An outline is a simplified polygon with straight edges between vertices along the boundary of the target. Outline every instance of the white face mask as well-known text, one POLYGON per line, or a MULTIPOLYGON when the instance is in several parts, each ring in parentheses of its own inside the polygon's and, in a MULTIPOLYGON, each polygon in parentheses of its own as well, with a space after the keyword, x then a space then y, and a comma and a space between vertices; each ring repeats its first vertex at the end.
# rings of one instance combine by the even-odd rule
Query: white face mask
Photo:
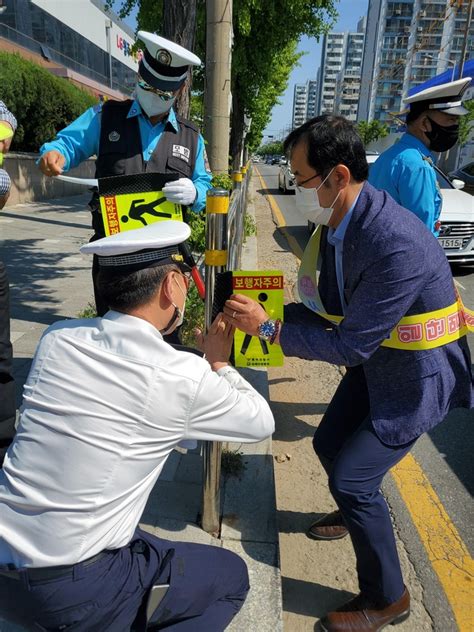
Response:
POLYGON ((183 297, 183 305, 180 309, 175 303, 171 303, 175 309, 172 317, 164 329, 160 330, 162 335, 167 335, 171 333, 176 329, 182 325, 184 319, 186 300, 186 295, 179 284, 175 278, 175 280, 183 297))
POLYGON ((323 180, 318 187, 308 188, 300 187, 296 186, 296 204, 299 209, 307 219, 317 224, 329 226, 329 223, 333 212, 333 208, 342 191, 339 191, 336 197, 330 207, 322 207, 319 201, 318 191, 324 184, 331 174, 334 169, 334 167, 323 180))
POLYGON ((176 97, 165 101, 157 95, 150 91, 144 89, 137 85, 134 92, 135 96, 144 112, 146 113, 148 117, 157 116, 168 112, 171 108, 176 98, 176 97))

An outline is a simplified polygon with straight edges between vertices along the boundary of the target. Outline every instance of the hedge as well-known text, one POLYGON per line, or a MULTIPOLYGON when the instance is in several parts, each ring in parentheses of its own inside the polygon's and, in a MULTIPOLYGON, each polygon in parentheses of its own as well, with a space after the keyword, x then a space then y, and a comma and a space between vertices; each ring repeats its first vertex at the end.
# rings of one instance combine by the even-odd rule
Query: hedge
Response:
POLYGON ((57 132, 69 124, 78 116, 97 101, 93 96, 70 83, 66 79, 55 76, 42 67, 16 54, 0 52, 0 98, 18 119, 18 126, 12 145, 12 150, 20 151, 37 152, 43 143, 54 138, 57 132))

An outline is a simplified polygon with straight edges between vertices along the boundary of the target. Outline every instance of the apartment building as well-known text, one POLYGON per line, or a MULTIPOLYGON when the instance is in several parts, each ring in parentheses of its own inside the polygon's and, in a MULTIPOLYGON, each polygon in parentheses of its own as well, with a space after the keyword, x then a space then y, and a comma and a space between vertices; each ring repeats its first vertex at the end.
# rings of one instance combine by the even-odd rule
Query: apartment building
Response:
MULTIPOLYGON (((358 116, 358 120, 368 120, 377 119, 387 124, 392 132, 399 127, 398 114, 404 110, 403 98, 407 96, 409 89, 449 69, 455 78, 455 65, 459 64, 464 41, 469 2, 452 2, 448 0, 369 0, 358 116)), ((474 55, 474 22, 467 35, 468 58, 474 55)))

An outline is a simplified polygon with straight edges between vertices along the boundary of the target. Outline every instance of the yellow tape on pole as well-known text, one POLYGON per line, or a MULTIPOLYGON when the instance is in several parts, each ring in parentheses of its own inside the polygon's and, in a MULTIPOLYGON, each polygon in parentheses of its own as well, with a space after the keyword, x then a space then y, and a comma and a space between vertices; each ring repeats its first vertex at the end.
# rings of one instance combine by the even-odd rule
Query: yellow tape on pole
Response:
POLYGON ((242 179, 243 177, 241 172, 233 172, 232 177, 233 181, 236 182, 242 182, 242 179))
POLYGON ((229 200, 228 196, 208 196, 206 203, 206 213, 221 214, 228 214, 229 200))
POLYGON ((223 266, 227 265, 227 250, 205 250, 205 264, 212 266, 223 266))

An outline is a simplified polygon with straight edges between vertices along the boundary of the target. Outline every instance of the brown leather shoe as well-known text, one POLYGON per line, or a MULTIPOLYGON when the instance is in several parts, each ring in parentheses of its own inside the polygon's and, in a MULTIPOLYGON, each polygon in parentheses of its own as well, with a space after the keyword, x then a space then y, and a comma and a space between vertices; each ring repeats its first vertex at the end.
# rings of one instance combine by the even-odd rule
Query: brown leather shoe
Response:
POLYGON ((363 596, 359 595, 333 612, 329 612, 321 621, 321 627, 324 632, 378 632, 390 624, 396 624, 408 619, 410 612, 410 596, 408 590, 405 588, 403 595, 398 601, 388 605, 378 606, 363 596))
POLYGON ((342 516, 339 510, 327 514, 311 525, 307 532, 307 536, 313 539, 320 540, 336 540, 345 537, 348 533, 348 531, 344 524, 342 516))

